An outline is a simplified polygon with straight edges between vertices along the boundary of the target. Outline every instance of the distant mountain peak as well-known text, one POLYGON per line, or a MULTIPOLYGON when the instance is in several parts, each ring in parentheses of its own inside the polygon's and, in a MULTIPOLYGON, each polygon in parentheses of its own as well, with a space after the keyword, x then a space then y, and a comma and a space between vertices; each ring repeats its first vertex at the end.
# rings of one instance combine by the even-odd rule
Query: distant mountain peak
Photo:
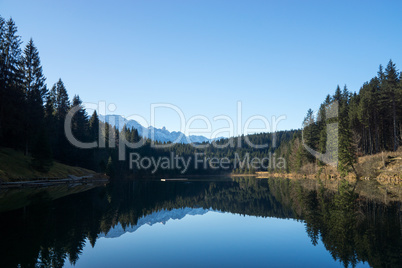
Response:
POLYGON ((98 234, 98 238, 102 237, 109 238, 114 238, 119 237, 125 233, 129 232, 130 233, 134 232, 142 226, 147 225, 151 226, 157 223, 161 223, 165 225, 169 220, 179 220, 183 218, 188 215, 194 216, 197 215, 203 215, 209 212, 214 210, 210 209, 185 207, 183 208, 174 209, 170 210, 164 209, 151 213, 153 214, 145 215, 138 219, 137 224, 125 228, 119 223, 116 225, 106 233, 102 233, 98 234))
POLYGON ((109 123, 112 126, 118 128, 120 132, 126 124, 126 128, 133 129, 131 128, 137 129, 140 136, 148 138, 155 141, 164 142, 181 143, 185 144, 192 143, 196 143, 211 142, 211 139, 206 138, 205 136, 197 135, 193 135, 187 136, 183 133, 179 131, 173 131, 171 132, 164 126, 160 129, 153 126, 147 128, 143 126, 135 120, 131 120, 127 119, 120 115, 112 114, 110 115, 99 115, 99 119, 100 121, 109 123))

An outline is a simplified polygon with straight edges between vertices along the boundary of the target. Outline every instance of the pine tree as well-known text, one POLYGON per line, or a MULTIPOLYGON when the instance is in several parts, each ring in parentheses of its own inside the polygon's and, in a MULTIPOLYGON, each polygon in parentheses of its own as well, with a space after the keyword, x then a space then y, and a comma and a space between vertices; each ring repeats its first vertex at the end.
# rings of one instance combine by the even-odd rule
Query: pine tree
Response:
POLYGON ((91 142, 95 141, 98 142, 98 146, 95 148, 93 148, 91 153, 90 160, 90 164, 92 169, 94 170, 98 170, 101 168, 100 165, 102 158, 99 146, 99 137, 100 125, 99 118, 97 114, 96 109, 89 120, 89 141, 91 142))
MULTIPOLYGON (((309 109, 305 118, 304 117, 303 126, 303 141, 305 145, 314 150, 317 150, 318 145, 319 141, 319 135, 318 126, 315 121, 314 115, 312 109, 309 109)), ((314 160, 314 156, 310 153, 305 150, 304 151, 304 158, 309 162, 313 162, 314 160)))
POLYGON ((356 155, 352 140, 352 134, 350 129, 349 118, 349 93, 345 85, 344 90, 342 94, 341 101, 339 107, 340 107, 339 118, 339 138, 338 165, 338 169, 341 173, 342 177, 348 174, 350 168, 354 169, 354 164, 356 161, 356 155))
POLYGON ((90 119, 89 120, 89 125, 90 141, 94 141, 98 142, 99 140, 99 118, 97 114, 96 110, 95 110, 92 115, 90 119))
MULTIPOLYGON (((317 134, 318 140, 317 151, 322 154, 325 154, 327 149, 327 117, 326 110, 328 106, 331 102, 331 98, 328 94, 325 100, 321 105, 318 113, 317 124, 317 134)), ((318 164, 323 167, 324 163, 320 161, 319 160, 318 164)))
POLYGON ((70 103, 67 91, 62 80, 60 78, 59 80, 56 84, 56 116, 57 120, 64 123, 65 118, 70 108, 70 103))
POLYGON ((56 99, 56 94, 57 96, 56 90, 56 86, 54 85, 51 89, 46 97, 45 112, 45 121, 48 126, 48 123, 54 123, 55 118, 55 114, 56 110, 55 111, 56 99))
POLYGON ((2 19, 0 19, 0 88, 0 144, 17 148, 21 148, 21 145, 24 138, 24 117, 25 105, 22 82, 22 73, 20 68, 21 64, 21 53, 20 44, 22 43, 20 38, 17 34, 17 28, 13 20, 11 19, 6 22, 2 19))
POLYGON ((44 113, 43 101, 46 96, 47 91, 45 83, 45 78, 43 74, 38 51, 34 44, 31 38, 25 49, 22 64, 23 74, 24 72, 23 81, 26 103, 26 109, 27 109, 25 117, 26 121, 26 154, 27 154, 34 140, 38 137, 39 131, 38 131, 43 123, 44 113))
POLYGON ((393 150, 396 151, 399 146, 398 130, 397 121, 397 107, 401 102, 401 97, 398 90, 399 82, 399 74, 394 63, 390 60, 385 70, 385 90, 388 97, 388 101, 391 107, 392 126, 393 144, 393 150))
POLYGON ((334 100, 332 101, 341 102, 343 96, 342 95, 341 88, 340 90, 339 84, 336 89, 335 93, 332 98, 334 100))
MULTIPOLYGON (((75 113, 72 119, 72 133, 75 139, 81 142, 87 142, 88 140, 89 125, 88 118, 86 111, 82 106, 82 102, 78 95, 75 95, 73 99, 72 108, 76 108, 79 109, 75 113)), ((75 165, 86 166, 86 168, 89 164, 90 151, 86 149, 79 148, 73 147, 71 151, 72 151, 70 156, 69 154, 69 158, 68 162, 75 165)))
POLYGON ((49 142, 53 152, 57 151, 57 135, 56 108, 55 109, 56 102, 56 86, 54 85, 51 89, 46 97, 45 111, 45 115, 44 119, 46 131, 47 131, 47 135, 49 138, 49 142))
POLYGON ((67 140, 64 131, 64 122, 67 114, 70 108, 70 104, 68 96, 67 91, 61 79, 55 84, 56 99, 55 100, 55 143, 56 147, 54 151, 55 153, 55 157, 61 161, 65 162, 69 159, 68 153, 72 147, 67 140))
POLYGON ((357 102, 356 103, 357 114, 358 122, 354 121, 352 127, 353 131, 356 131, 355 135, 361 135, 361 142, 357 145, 359 145, 363 153, 367 154, 378 153, 383 145, 380 145, 380 127, 383 122, 380 118, 379 95, 379 78, 373 78, 369 83, 365 83, 360 90, 358 95, 356 97, 357 102))
POLYGON ((77 107, 78 107, 78 111, 75 113, 73 118, 72 119, 72 131, 76 139, 83 142, 87 141, 88 137, 89 123, 87 114, 82 104, 82 100, 80 99, 78 95, 74 95, 73 101, 72 108, 77 107))

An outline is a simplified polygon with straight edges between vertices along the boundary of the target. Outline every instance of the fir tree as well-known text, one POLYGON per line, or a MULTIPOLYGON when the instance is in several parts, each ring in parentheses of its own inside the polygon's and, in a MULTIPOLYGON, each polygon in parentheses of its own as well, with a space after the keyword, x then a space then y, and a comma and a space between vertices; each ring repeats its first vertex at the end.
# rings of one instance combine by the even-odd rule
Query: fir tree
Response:
POLYGON ((56 85, 56 106, 55 104, 56 110, 56 119, 61 122, 64 122, 66 116, 70 108, 70 103, 67 91, 62 80, 60 78, 56 85))
MULTIPOLYGON (((98 143, 98 146, 92 150, 90 158, 90 165, 92 169, 97 170, 101 169, 100 164, 102 157, 100 151, 99 145, 100 125, 99 118, 97 114, 96 109, 89 120, 89 141, 92 142, 94 141, 98 143)), ((104 171, 104 168, 103 170, 100 171, 104 171)))
POLYGON ((67 114, 70 108, 70 104, 68 96, 67 91, 61 79, 55 84, 56 97, 55 102, 55 144, 56 146, 55 155, 59 161, 67 161, 69 156, 68 155, 71 146, 67 140, 64 131, 64 122, 67 114))
POLYGON ((349 93, 345 85, 345 87, 343 92, 343 96, 340 103, 339 124, 339 139, 338 164, 338 168, 342 176, 346 176, 351 167, 354 171, 354 164, 356 160, 355 148, 354 148, 352 140, 352 136, 350 128, 349 119, 349 109, 348 105, 349 101, 349 93))
MULTIPOLYGON (((305 118, 304 117, 303 126, 303 141, 305 145, 314 150, 317 150, 317 146, 319 141, 319 135, 318 126, 315 121, 314 115, 312 109, 309 109, 305 118)), ((309 162, 315 161, 314 160, 314 156, 305 150, 304 151, 304 158, 309 162)))
POLYGON ((393 141, 393 150, 396 151, 399 145, 398 133, 397 120, 397 115, 396 111, 401 101, 401 97, 398 90, 399 80, 399 74, 394 63, 390 60, 385 70, 385 88, 388 99, 389 104, 391 107, 392 129, 393 141))
MULTIPOLYGON (((78 95, 75 95, 73 99, 72 108, 76 108, 79 109, 75 113, 72 119, 72 133, 75 138, 76 139, 81 142, 88 142, 88 134, 89 130, 88 121, 88 117, 86 111, 82 106, 82 102, 78 95)), ((87 149, 78 148, 74 147, 75 148, 71 148, 72 154, 69 158, 70 158, 68 162, 75 165, 88 166, 90 151, 87 149)))
POLYGON ((26 107, 27 111, 25 116, 26 120, 26 152, 27 154, 34 139, 38 138, 38 131, 43 123, 44 113, 43 101, 46 95, 47 91, 45 83, 45 78, 43 74, 38 51, 34 44, 31 38, 25 49, 22 64, 23 74, 24 72, 23 82, 26 99, 26 107))
POLYGON ((89 120, 89 125, 90 141, 94 141, 98 142, 99 138, 99 118, 97 114, 96 110, 95 110, 92 115, 90 119, 89 120))
POLYGON ((49 138, 50 145, 52 149, 53 153, 57 151, 57 129, 56 112, 55 108, 56 102, 56 86, 54 85, 51 89, 46 97, 45 112, 44 120, 46 128, 47 133, 49 138))
POLYGON ((0 144, 11 146, 17 148, 22 148, 24 137, 24 119, 25 103, 22 83, 21 60, 21 53, 20 44, 22 43, 20 38, 17 34, 17 28, 13 20, 11 19, 6 22, 2 19, 0 19, 0 88, 0 144))

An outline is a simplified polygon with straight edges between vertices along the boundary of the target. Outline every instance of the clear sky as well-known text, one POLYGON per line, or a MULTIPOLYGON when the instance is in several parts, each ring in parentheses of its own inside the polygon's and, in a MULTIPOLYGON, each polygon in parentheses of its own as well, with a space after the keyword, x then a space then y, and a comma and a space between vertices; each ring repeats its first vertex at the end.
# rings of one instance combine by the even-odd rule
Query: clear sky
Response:
MULTIPOLYGON (((317 109, 328 93, 333 93, 337 85, 347 85, 350 91, 358 91, 363 83, 376 75, 379 64, 386 65, 391 57, 400 69, 402 65, 402 1, 225 1, 209 0, 85 1, 29 1, 0 0, 0 15, 7 19, 11 16, 15 21, 24 44, 32 37, 38 48, 49 88, 61 77, 65 84, 71 97, 78 93, 85 103, 103 101, 117 105, 115 113, 127 116, 138 114, 149 120, 151 103, 170 103, 180 108, 187 118, 200 114, 211 119, 215 116, 225 114, 236 120, 237 101, 242 101, 243 121, 249 117, 258 114, 266 117, 286 115, 287 119, 279 124, 279 129, 299 128, 308 108, 317 109)), ((178 117, 172 110, 158 109, 156 119, 156 127, 166 126, 170 130, 179 130, 178 117)), ((216 122, 215 128, 223 125, 216 122)))

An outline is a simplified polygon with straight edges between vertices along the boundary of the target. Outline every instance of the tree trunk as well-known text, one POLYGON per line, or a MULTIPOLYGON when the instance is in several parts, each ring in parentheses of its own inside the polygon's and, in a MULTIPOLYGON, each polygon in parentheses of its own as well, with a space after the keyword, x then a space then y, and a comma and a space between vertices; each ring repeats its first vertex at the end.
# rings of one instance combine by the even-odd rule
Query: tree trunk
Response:
POLYGON ((398 139, 397 134, 396 117, 396 112, 395 95, 392 102, 393 106, 393 123, 394 145, 394 150, 395 152, 398 148, 398 139))
POLYGON ((368 132, 369 136, 369 139, 368 137, 369 143, 369 153, 371 154, 373 153, 372 138, 371 133, 371 129, 369 125, 368 129, 369 133, 368 132))
POLYGON ((375 131, 375 153, 378 153, 380 151, 379 136, 379 129, 377 116, 377 112, 375 112, 374 115, 375 131))

